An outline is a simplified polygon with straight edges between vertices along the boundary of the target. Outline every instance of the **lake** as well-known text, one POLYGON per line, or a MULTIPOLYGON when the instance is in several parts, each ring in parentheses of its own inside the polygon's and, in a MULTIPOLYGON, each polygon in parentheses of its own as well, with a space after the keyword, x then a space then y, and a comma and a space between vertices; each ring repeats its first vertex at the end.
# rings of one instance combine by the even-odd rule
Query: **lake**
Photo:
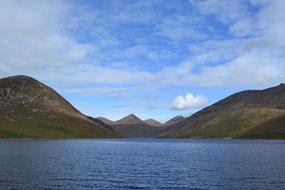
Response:
POLYGON ((0 189, 66 189, 70 190, 91 189, 152 189, 173 189, 177 190, 196 189, 285 189, 285 141, 253 140, 183 140, 161 139, 122 139, 118 140, 4 140, 0 141, 0 189))

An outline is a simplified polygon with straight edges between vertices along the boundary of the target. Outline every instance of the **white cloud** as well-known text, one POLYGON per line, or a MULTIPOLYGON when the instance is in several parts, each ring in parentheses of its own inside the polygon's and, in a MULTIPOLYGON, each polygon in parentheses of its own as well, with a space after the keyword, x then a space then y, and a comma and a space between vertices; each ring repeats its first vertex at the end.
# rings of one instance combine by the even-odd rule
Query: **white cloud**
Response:
POLYGON ((0 33, 0 69, 4 66, 8 69, 8 73, 1 70, 0 71, 1 75, 24 73, 28 74, 43 73, 48 69, 57 69, 57 67, 65 67, 78 62, 84 61, 89 53, 94 51, 94 47, 87 44, 78 43, 75 40, 64 33, 65 24, 64 23, 66 14, 70 8, 69 6, 61 1, 40 1, 20 1, 12 0, 10 1, 0 1, 0 24, 1 28, 0 33))
POLYGON ((128 95, 132 89, 128 88, 118 87, 112 87, 114 88, 108 87, 92 87, 94 88, 88 87, 84 87, 86 88, 72 88, 64 89, 64 92, 72 94, 74 94, 82 96, 93 96, 91 97, 100 96, 105 96, 107 95, 113 97, 124 97, 128 95))
MULTIPOLYGON (((205 87, 239 87, 249 86, 253 87, 268 86, 285 81, 285 75, 281 72, 285 71, 285 19, 285 5, 283 0, 268 1, 264 0, 250 0, 257 5, 262 5, 257 13, 249 14, 240 1, 216 0, 198 1, 203 4, 197 4, 199 13, 191 21, 185 16, 172 14, 162 17, 152 10, 144 18, 141 12, 136 14, 140 7, 152 7, 149 0, 143 5, 132 5, 120 12, 120 16, 116 19, 116 10, 111 10, 110 18, 107 13, 82 11, 79 15, 71 14, 72 5, 64 1, 0 1, 0 77, 18 74, 27 74, 35 77, 59 89, 70 89, 65 92, 77 94, 79 89, 87 93, 103 95, 108 94, 125 94, 125 86, 132 86, 144 92, 149 92, 150 87, 160 88, 167 86, 185 86, 190 88, 194 86, 205 87), (166 57, 171 53, 167 51, 157 52, 147 48, 147 45, 139 45, 131 47, 118 48, 117 55, 108 54, 99 48, 111 47, 120 43, 108 28, 114 24, 126 23, 129 18, 133 23, 140 18, 139 23, 152 23, 155 18, 163 18, 154 32, 159 32, 169 39, 178 40, 191 37, 201 39, 200 33, 196 33, 196 27, 203 27, 204 22, 199 22, 205 16, 216 17, 228 27, 230 34, 224 38, 220 36, 210 36, 212 39, 189 45, 189 58, 178 63, 165 64, 163 68, 152 69, 140 67, 129 61, 124 64, 113 64, 101 65, 99 58, 115 56, 135 60, 139 56, 145 55, 151 60, 158 60, 162 57, 166 57), (91 30, 96 42, 82 41, 75 38, 82 35, 68 33, 70 28, 85 26, 84 30, 91 30), (99 85, 96 89, 90 90, 95 84, 99 85), (75 22, 65 22, 71 20, 75 22)), ((134 92, 135 96, 140 93, 134 92)))
MULTIPOLYGON (((239 19, 232 20, 232 24, 227 25, 236 37, 217 40, 210 40, 194 45, 190 45, 189 48, 191 55, 184 63, 179 65, 175 69, 174 67, 163 71, 168 76, 168 81, 164 79, 164 82, 172 83, 178 85, 183 85, 191 84, 196 86, 217 87, 225 86, 228 87, 243 87, 258 88, 277 84, 285 80, 285 76, 281 73, 285 68, 285 56, 283 52, 285 51, 285 19, 281 19, 285 17, 285 5, 283 0, 269 1, 256 0, 254 3, 259 3, 263 5, 257 13, 251 15, 245 14, 239 19)), ((200 1, 210 3, 211 6, 219 6, 219 4, 213 4, 209 2, 215 2, 214 1, 200 1)), ((222 10, 218 16, 225 14, 222 10)))
POLYGON ((250 36, 257 35, 255 36, 259 35, 259 34, 258 30, 254 27, 255 24, 255 20, 252 18, 246 18, 237 22, 231 26, 229 30, 230 30, 231 33, 239 37, 250 36))
POLYGON ((180 96, 176 97, 172 104, 171 108, 177 110, 184 110, 192 108, 193 109, 199 109, 204 107, 208 105, 208 101, 207 98, 202 95, 195 95, 197 96, 190 94, 192 93, 188 93, 183 97, 184 96, 180 96))
POLYGON ((198 17, 191 15, 186 16, 178 15, 173 15, 171 16, 165 17, 159 25, 158 24, 155 30, 156 30, 156 34, 159 35, 166 37, 172 40, 194 39, 196 40, 201 39, 205 39, 207 36, 203 33, 197 29, 197 23, 202 21, 198 17))
MULTIPOLYGON (((108 3, 108 8, 90 6, 72 5, 77 1, 24 1, 10 0, 0 2, 0 77, 18 74, 30 75, 42 81, 55 88, 68 97, 79 96, 83 98, 74 98, 72 103, 83 111, 96 116, 101 115, 116 119, 134 112, 146 118, 154 115, 164 121, 171 116, 162 110, 169 108, 170 99, 163 95, 166 91, 164 87, 171 87, 172 93, 176 93, 177 86, 191 90, 192 86, 210 88, 214 87, 239 88, 263 88, 285 81, 285 76, 283 72, 285 68, 285 7, 284 0, 250 0, 246 3, 242 0, 215 0, 191 1, 196 3, 193 8, 185 6, 182 10, 179 3, 169 1, 140 1, 126 5, 120 1, 108 3), (247 3, 252 3, 258 11, 249 13, 246 7, 247 3), (168 3, 168 11, 161 13, 159 7, 168 3), (94 97, 94 104, 83 102, 90 99, 85 95, 94 97), (128 105, 125 107, 115 106, 111 110, 110 105, 128 105), (103 98, 102 102, 96 102, 98 97, 103 98), (138 63, 141 57, 146 59, 138 63)), ((194 112, 208 104, 206 96, 188 94, 176 98, 171 106, 173 110, 169 110, 173 115, 177 114, 175 110, 190 109, 184 112, 194 112)))
POLYGON ((189 50, 193 56, 194 57, 190 60, 193 62, 198 63, 198 65, 203 64, 211 65, 214 63, 226 62, 234 59, 238 54, 241 50, 244 42, 244 40, 230 39, 226 40, 210 40, 204 41, 195 45, 191 45, 189 46, 189 50))
POLYGON ((248 15, 248 12, 244 3, 242 0, 193 0, 189 0, 189 3, 197 9, 198 9, 199 13, 206 16, 216 16, 221 22, 228 23, 234 22, 248 15))

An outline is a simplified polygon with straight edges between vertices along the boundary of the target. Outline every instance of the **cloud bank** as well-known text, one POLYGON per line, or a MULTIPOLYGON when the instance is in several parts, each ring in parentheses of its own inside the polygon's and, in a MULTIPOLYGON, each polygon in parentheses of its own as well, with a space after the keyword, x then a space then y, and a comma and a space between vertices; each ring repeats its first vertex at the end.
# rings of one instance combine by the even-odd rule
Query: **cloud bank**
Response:
MULTIPOLYGON (((88 95, 118 97, 128 97, 141 102, 146 93, 155 96, 172 92, 171 98, 183 93, 177 89, 184 88, 183 92, 190 91, 194 88, 219 88, 238 89, 261 88, 277 84, 285 81, 285 53, 285 5, 283 0, 196 0, 166 1, 159 0, 129 1, 125 0, 117 1, 63 1, 8 0, 0 2, 0 77, 21 74, 30 75, 54 87, 58 90, 77 96, 88 95)), ((160 101, 158 105, 168 105, 172 100, 169 96, 160 101)), ((144 105, 149 105, 153 103, 154 99, 144 99, 144 105)), ((161 107, 156 104, 147 107, 161 107)))
MULTIPOLYGON (((91 6, 79 6, 75 9, 73 4, 66 1, 44 1, 40 2, 30 1, 25 2, 14 0, 10 1, 1 1, 0 12, 0 23, 1 27, 0 36, 0 62, 1 76, 13 75, 22 73, 31 75, 58 85, 59 80, 70 88, 70 84, 89 82, 95 84, 129 84, 137 86, 147 86, 151 84, 157 88, 170 85, 179 86, 204 86, 208 87, 231 86, 263 86, 282 82, 285 78, 282 72, 284 68, 285 21, 284 4, 282 0, 268 1, 251 0, 246 3, 240 0, 222 1, 211 0, 199 1, 192 0, 188 2, 196 14, 182 15, 176 12, 167 16, 163 16, 161 11, 155 11, 155 6, 160 5, 160 1, 148 1, 127 5, 122 2, 115 5, 123 8, 126 12, 120 10, 110 3, 112 10, 93 10, 91 6), (129 35, 130 46, 123 42, 126 36, 114 35, 114 31, 119 31, 125 23, 141 25, 135 30, 139 31, 146 25, 149 29, 154 28, 153 32, 140 33, 136 36, 129 35), (208 16, 220 23, 220 28, 227 28, 221 32, 219 28, 208 28, 207 24, 211 25, 208 16), (177 45, 185 48, 177 51, 185 53, 175 55, 173 51, 177 49, 177 45), (146 10, 146 17, 139 17, 141 10, 146 10), (259 11, 252 11, 248 4, 254 8, 259 11), (86 33, 83 40, 82 33, 86 33), (157 44, 160 39, 165 40, 157 44), (180 61, 177 57, 184 57, 180 61), (147 25, 148 21, 153 24, 147 25), (133 18, 142 18, 137 20, 133 18)), ((127 35, 134 30, 126 29, 127 35)))

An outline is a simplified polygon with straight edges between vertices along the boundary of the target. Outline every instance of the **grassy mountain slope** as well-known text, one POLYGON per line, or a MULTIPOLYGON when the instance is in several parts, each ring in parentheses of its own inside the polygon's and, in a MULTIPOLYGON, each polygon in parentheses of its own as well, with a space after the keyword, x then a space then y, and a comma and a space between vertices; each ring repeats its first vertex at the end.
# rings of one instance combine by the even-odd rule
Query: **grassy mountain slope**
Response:
POLYGON ((115 122, 104 117, 98 117, 95 119, 99 120, 108 125, 113 125, 115 122))
POLYGON ((278 138, 285 138, 284 131, 284 123, 279 122, 278 118, 283 118, 285 114, 285 85, 281 84, 279 86, 263 90, 247 91, 241 92, 228 97, 194 114, 184 121, 178 123, 167 132, 161 135, 165 137, 181 137, 185 138, 194 137, 209 137, 220 138, 224 137, 243 138, 274 138, 278 136, 278 138), (273 133, 272 129, 275 129, 273 133))
POLYGON ((163 125, 167 127, 172 127, 179 123, 183 122, 183 121, 187 118, 181 115, 177 115, 179 116, 176 116, 173 118, 165 122, 163 125))
POLYGON ((91 138, 112 137, 116 137, 119 135, 111 130, 88 118, 77 110, 59 94, 49 87, 30 77, 24 76, 14 76, 16 77, 11 77, 0 79, 0 138, 79 138, 91 138))

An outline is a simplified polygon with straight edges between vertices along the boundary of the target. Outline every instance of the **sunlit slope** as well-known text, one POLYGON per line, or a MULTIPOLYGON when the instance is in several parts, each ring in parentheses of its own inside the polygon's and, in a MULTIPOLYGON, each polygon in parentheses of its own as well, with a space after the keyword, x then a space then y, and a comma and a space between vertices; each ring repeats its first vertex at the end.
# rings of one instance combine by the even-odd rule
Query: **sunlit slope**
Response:
POLYGON ((221 138, 225 137, 242 138, 285 138, 284 128, 285 128, 284 122, 279 122, 278 118, 284 118, 285 114, 285 85, 281 84, 279 86, 263 90, 247 91, 241 92, 228 97, 194 114, 185 120, 177 124, 161 136, 168 137, 179 137, 183 138, 196 137, 206 137, 221 138))
POLYGON ((0 138, 81 138, 117 137, 118 134, 91 120, 83 114, 78 111, 74 107, 55 91, 42 83, 30 77, 24 76, 7 77, 0 80, 0 138))

